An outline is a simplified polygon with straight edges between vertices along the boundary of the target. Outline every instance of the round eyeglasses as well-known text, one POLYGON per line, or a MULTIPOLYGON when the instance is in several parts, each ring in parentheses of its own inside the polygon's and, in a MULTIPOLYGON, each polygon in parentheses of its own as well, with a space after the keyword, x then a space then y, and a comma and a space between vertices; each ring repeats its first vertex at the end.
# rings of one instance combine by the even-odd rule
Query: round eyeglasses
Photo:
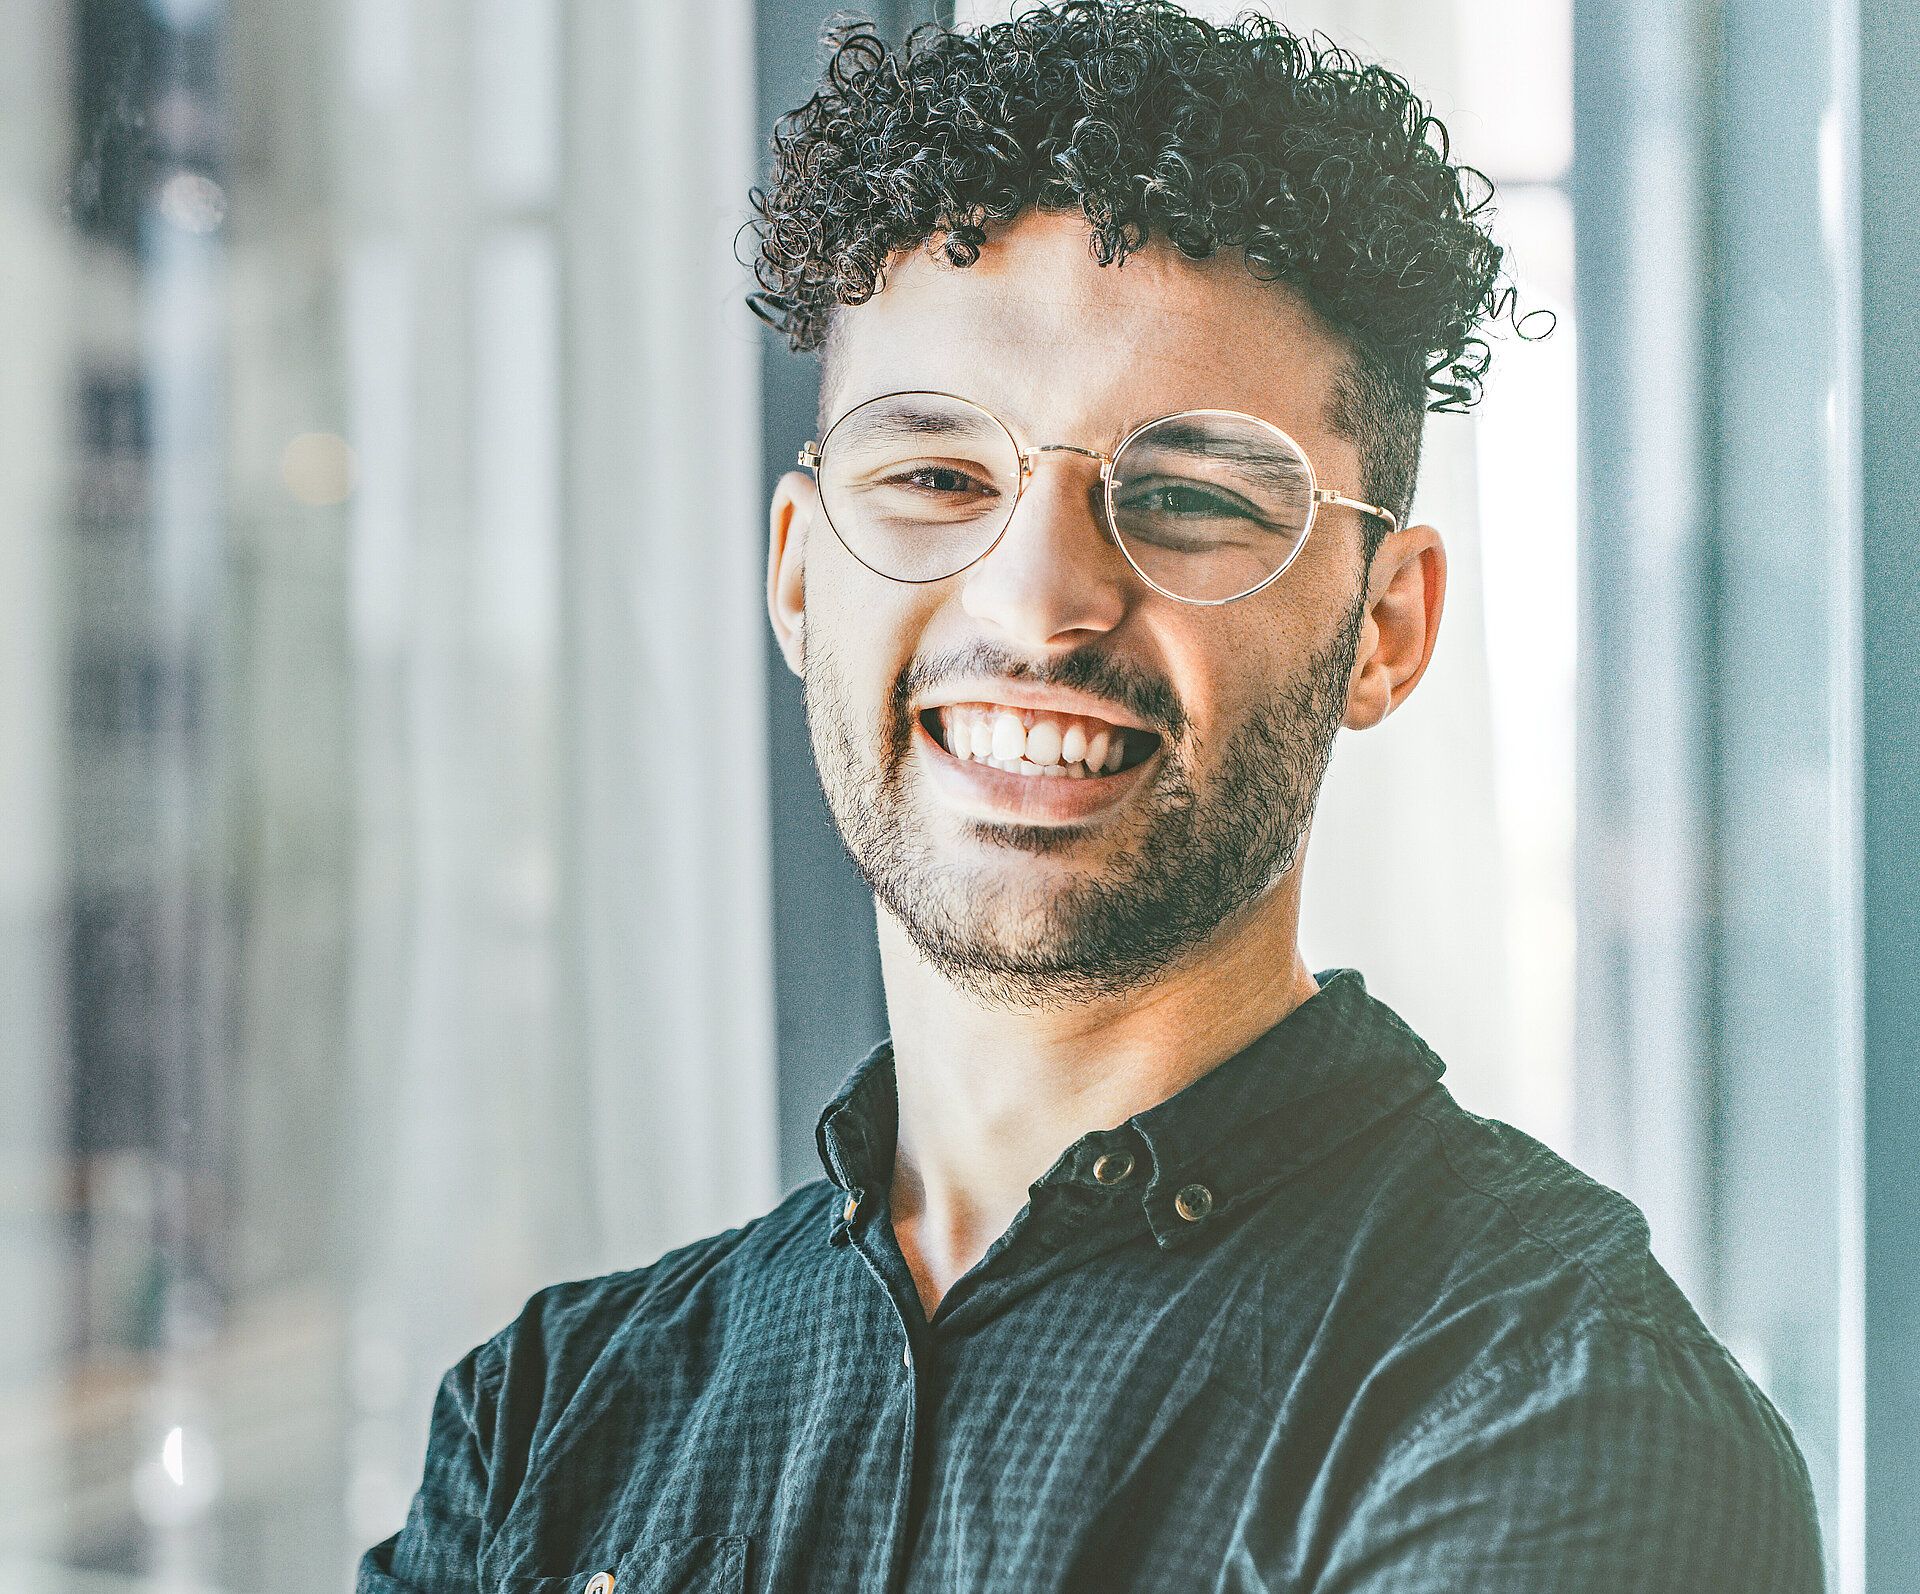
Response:
POLYGON ((869 399, 839 417, 820 444, 801 449, 798 463, 815 472, 823 511, 837 538, 860 564, 889 579, 916 584, 947 579, 988 555, 1003 535, 1040 454, 1067 453, 1099 462, 1106 529, 1134 570, 1154 591, 1181 602, 1214 606, 1252 595, 1276 580, 1304 547, 1319 506, 1333 503, 1380 519, 1397 531, 1397 518, 1387 511, 1320 488, 1306 454, 1287 434, 1264 420, 1231 411, 1193 410, 1158 418, 1134 428, 1111 454, 1060 443, 1022 450, 1004 423, 976 403, 938 392, 900 392, 869 399))

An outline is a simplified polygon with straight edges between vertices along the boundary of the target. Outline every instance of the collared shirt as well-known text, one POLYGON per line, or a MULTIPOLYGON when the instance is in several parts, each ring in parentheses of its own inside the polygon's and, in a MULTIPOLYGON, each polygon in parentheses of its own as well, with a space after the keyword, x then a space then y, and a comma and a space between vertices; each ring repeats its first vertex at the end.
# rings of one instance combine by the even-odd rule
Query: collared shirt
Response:
POLYGON ((801 1188, 770 1215, 627 1274, 551 1289, 447 1376, 436 1407, 424 1482, 403 1531, 364 1558, 358 1594, 682 1594, 744 1590, 954 1594, 1208 1590, 1391 1594, 1812 1594, 1823 1578, 1808 1476, 1787 1427, 1654 1262, 1638 1211, 1517 1131, 1466 1114, 1439 1084, 1440 1062, 1352 973, 1341 973, 1259 1042, 1164 1103, 1071 1146, 1032 1188, 1028 1207, 927 1320, 888 1220, 897 1113, 891 1054, 876 1051, 822 1116, 818 1137, 829 1180, 801 1188))

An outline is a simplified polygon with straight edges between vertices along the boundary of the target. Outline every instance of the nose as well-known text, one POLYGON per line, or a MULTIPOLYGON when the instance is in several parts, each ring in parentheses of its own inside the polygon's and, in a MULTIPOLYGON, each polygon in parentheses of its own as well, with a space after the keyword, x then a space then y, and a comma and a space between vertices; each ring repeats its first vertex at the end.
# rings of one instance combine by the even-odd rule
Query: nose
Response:
POLYGON ((1117 627, 1133 597, 1128 565, 1104 528, 1103 486, 1094 460, 1063 454, 1040 454, 1001 540, 965 574, 961 602, 969 616, 999 631, 1008 641, 1034 649, 1074 647, 1117 627))

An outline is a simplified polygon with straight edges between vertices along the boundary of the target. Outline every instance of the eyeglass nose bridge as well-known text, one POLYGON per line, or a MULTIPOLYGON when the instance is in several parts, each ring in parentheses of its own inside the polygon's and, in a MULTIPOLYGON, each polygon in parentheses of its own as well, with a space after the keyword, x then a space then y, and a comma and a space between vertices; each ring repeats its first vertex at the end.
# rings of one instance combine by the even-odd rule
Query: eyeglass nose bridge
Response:
MULTIPOLYGON (((1114 455, 1070 444, 1057 443, 1041 445, 1019 451, 1020 479, 1017 496, 1023 496, 1027 482, 1032 478, 1036 457, 1048 453, 1065 453, 1096 461, 1099 466, 1098 478, 1104 489, 1111 486, 1114 455)), ((1109 540, 1126 555, 1108 507, 1101 515, 1102 529, 1109 540)), ((1003 539, 1008 528, 1003 526, 993 545, 979 557, 984 558, 1003 539)))
MULTIPOLYGON (((1032 478, 1035 461, 1039 455, 1050 453, 1065 453, 1096 461, 1099 466, 1098 478, 1104 490, 1111 487, 1114 455, 1070 444, 1058 443, 1041 445, 1018 451, 1020 475, 1016 499, 1023 497, 1027 483, 1032 478)), ((1133 561, 1126 551, 1113 520, 1110 506, 1104 506, 1100 516, 1101 530, 1132 567, 1133 561)), ((974 562, 985 558, 997 549, 1011 525, 1012 515, 1010 511, 1007 523, 1001 527, 993 542, 974 562)))
POLYGON ((1103 482, 1109 479, 1113 464, 1113 456, 1103 452, 1066 444, 1046 444, 1019 452, 1022 479, 1031 475, 1035 458, 1040 454, 1057 452, 1072 454, 1100 462, 1100 478, 1103 482))

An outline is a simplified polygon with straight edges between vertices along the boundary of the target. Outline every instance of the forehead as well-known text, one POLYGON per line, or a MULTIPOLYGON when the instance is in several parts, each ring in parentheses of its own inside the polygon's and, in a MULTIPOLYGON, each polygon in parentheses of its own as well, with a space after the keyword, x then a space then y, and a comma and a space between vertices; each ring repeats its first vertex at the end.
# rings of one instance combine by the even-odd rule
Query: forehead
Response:
POLYGON ((879 393, 910 390, 945 391, 982 403, 1027 437, 1111 446, 1133 423, 1185 409, 1231 408, 1272 421, 1308 444, 1323 437, 1326 406, 1347 364, 1347 345, 1321 323, 1294 288, 1256 278, 1235 249, 1195 262, 1156 238, 1120 265, 1102 266, 1093 258, 1082 218, 1031 213, 992 231, 975 265, 959 269, 921 249, 895 259, 874 299, 838 313, 829 363, 828 419, 879 393))

